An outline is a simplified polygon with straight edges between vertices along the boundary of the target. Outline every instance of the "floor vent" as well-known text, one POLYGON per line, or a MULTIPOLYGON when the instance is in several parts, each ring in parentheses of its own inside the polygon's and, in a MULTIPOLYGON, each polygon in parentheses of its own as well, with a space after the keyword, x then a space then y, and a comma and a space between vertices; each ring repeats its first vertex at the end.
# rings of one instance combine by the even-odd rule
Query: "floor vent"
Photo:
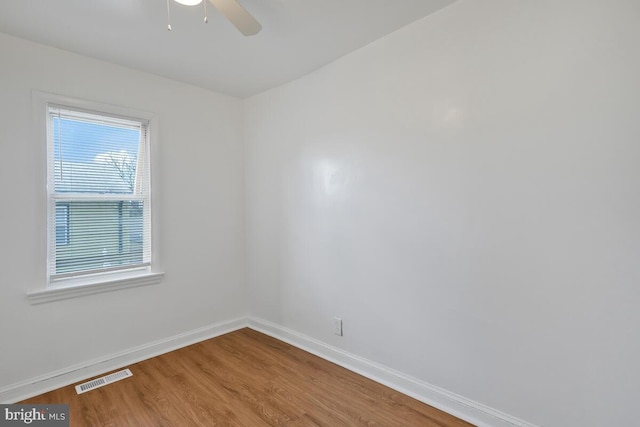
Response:
POLYGON ((77 394, 81 394, 106 385, 132 376, 130 369, 126 369, 90 381, 76 386, 75 387, 77 394))

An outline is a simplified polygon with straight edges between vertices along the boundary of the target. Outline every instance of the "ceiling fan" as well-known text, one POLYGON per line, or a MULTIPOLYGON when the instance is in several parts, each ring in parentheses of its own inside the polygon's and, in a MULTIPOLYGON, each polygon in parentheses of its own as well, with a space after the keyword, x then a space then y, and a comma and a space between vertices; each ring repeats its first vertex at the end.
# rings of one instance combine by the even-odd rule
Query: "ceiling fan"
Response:
MULTIPOLYGON (((240 5, 237 0, 204 0, 204 22, 208 23, 207 12, 207 1, 211 2, 215 8, 223 14, 243 35, 248 36, 257 34, 262 29, 261 24, 240 5)), ((190 6, 196 6, 203 2, 203 0, 174 0, 180 4, 190 6)), ((168 31, 171 31, 169 4, 169 0, 167 0, 168 31)))

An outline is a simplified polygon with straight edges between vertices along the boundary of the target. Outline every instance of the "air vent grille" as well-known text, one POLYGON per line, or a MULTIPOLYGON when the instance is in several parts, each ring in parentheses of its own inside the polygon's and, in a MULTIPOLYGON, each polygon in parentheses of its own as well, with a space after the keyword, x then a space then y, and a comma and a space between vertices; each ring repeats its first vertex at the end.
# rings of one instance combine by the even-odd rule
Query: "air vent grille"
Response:
POLYGON ((120 380, 132 376, 132 372, 128 369, 125 369, 87 382, 76 386, 75 387, 77 394, 81 394, 86 392, 103 386, 120 380))

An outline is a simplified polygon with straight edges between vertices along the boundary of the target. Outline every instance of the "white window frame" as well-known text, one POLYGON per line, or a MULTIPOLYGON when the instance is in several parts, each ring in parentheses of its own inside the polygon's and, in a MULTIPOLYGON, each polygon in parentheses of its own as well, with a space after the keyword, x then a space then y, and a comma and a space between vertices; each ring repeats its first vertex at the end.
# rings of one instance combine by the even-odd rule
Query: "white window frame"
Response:
MULTIPOLYGON (((46 272, 46 280, 44 284, 27 292, 27 298, 32 304, 36 304, 128 288, 157 284, 161 282, 164 273, 158 270, 157 259, 157 230, 153 225, 150 229, 151 239, 151 262, 149 266, 134 268, 120 271, 73 275, 61 279, 51 280, 50 276, 48 259, 43 260, 46 272)), ((151 152, 147 153, 151 177, 150 185, 153 190, 153 153, 158 129, 157 116, 151 113, 122 107, 57 95, 34 91, 32 98, 34 110, 36 142, 44 155, 44 201, 43 206, 47 206, 44 213, 46 217, 50 217, 48 210, 51 206, 48 186, 53 186, 52 175, 48 173, 49 169, 49 156, 47 152, 49 115, 49 105, 58 105, 80 110, 85 110, 115 116, 133 118, 147 123, 147 144, 151 152)), ((43 246, 48 246, 48 239, 55 238, 55 224, 49 225, 49 221, 45 220, 45 228, 46 232, 42 240, 43 246)), ((152 203, 149 204, 150 215, 155 217, 152 203)), ((150 199, 154 198, 151 190, 150 199)))

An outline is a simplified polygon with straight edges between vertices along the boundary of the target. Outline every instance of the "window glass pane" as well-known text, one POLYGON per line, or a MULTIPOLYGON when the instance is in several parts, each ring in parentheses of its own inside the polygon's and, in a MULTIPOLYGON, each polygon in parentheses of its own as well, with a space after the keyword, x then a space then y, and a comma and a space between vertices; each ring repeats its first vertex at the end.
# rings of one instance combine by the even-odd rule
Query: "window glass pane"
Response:
POLYGON ((64 245, 56 244, 56 273, 60 274, 75 271, 87 271, 139 264, 143 261, 143 217, 140 213, 143 207, 143 201, 93 201, 89 202, 68 202, 69 218, 69 243, 64 245))
POLYGON ((53 136, 55 192, 118 194, 130 194, 134 193, 140 139, 141 135, 140 128, 122 127, 61 116, 54 113, 52 118, 53 136))
POLYGON ((69 214, 68 205, 64 203, 56 203, 55 224, 56 245, 65 245, 69 244, 69 231, 68 227, 69 223, 69 214))

